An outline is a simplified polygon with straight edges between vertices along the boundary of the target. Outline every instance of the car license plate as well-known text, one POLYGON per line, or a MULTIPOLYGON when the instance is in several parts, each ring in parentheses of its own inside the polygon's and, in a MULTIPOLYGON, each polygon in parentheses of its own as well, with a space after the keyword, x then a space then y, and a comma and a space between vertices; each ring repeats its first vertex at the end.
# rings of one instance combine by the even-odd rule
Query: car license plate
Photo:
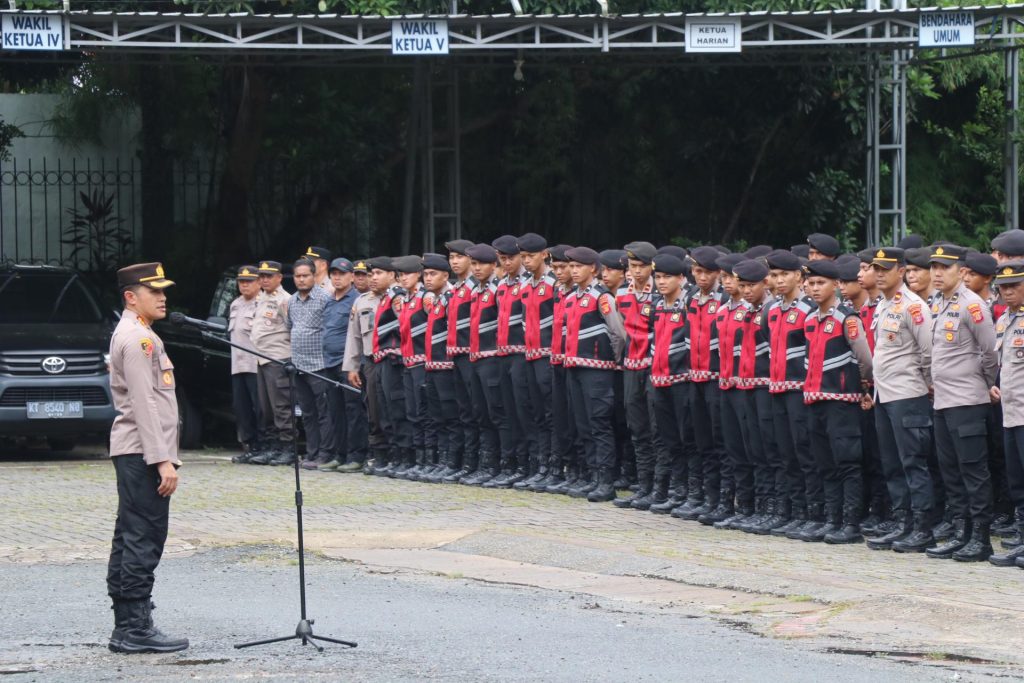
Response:
POLYGON ((84 417, 82 401, 49 401, 47 402, 27 402, 27 417, 30 419, 57 419, 80 418, 84 417))

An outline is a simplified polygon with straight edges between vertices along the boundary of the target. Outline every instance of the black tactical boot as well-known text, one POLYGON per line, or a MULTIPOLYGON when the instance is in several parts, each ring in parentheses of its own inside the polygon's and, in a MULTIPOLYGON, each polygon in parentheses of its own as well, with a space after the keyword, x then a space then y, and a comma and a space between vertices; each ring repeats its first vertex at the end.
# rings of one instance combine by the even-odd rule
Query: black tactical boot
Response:
POLYGON ((1000 538, 1012 536, 1016 534, 1016 527, 1013 514, 1005 513, 1001 513, 994 516, 991 526, 991 530, 992 534, 1000 537, 1000 538))
POLYGON ((535 473, 528 477, 525 477, 520 481, 513 484, 513 488, 517 490, 530 490, 530 487, 547 476, 547 471, 546 466, 538 469, 535 473))
POLYGON ((632 509, 632 503, 650 495, 652 490, 653 482, 653 473, 641 472, 639 475, 639 489, 630 496, 615 499, 612 504, 622 509, 632 509))
POLYGON ((901 541, 910 536, 913 532, 913 525, 914 517, 912 512, 907 510, 895 510, 893 513, 896 524, 894 529, 890 533, 873 538, 868 539, 866 543, 867 547, 873 550, 890 550, 896 541, 901 541))
POLYGON ((952 537, 955 533, 955 527, 953 522, 942 519, 933 527, 932 531, 933 535, 937 541, 945 540, 952 537))
MULTIPOLYGON (((1004 548, 1008 548, 1008 552, 999 554, 994 554, 989 558, 989 562, 995 566, 1006 567, 1010 567, 1015 566, 1016 559, 1024 556, 1024 544, 1019 543, 1011 546, 1006 545, 1008 539, 1004 539, 1002 543, 1004 548)), ((1024 536, 1024 522, 1018 518, 1017 521, 1018 535, 1024 536)))
POLYGON ((249 459, 249 464, 260 465, 269 465, 274 460, 281 456, 282 452, 282 443, 275 441, 271 441, 266 443, 264 447, 259 452, 249 459))
POLYGON ((724 487, 720 490, 718 504, 707 514, 699 516, 697 521, 703 525, 711 526, 734 515, 734 491, 730 488, 724 487))
POLYGON ((793 540, 802 540, 803 534, 815 531, 823 524, 823 505, 816 503, 807 504, 805 521, 801 526, 797 527, 786 533, 786 538, 793 540))
POLYGON ((931 532, 931 526, 928 522, 929 518, 929 513, 914 513, 913 522, 912 533, 900 540, 894 541, 891 546, 893 551, 900 553, 917 553, 924 552, 936 542, 931 532))
POLYGON ((770 510, 772 514, 755 526, 749 528, 750 533, 757 535, 768 535, 775 529, 783 526, 790 521, 789 501, 781 496, 770 500, 770 510))
POLYGON ((837 523, 838 528, 837 530, 827 534, 823 540, 829 544, 851 544, 863 542, 863 537, 860 531, 860 512, 859 508, 851 507, 846 507, 843 509, 841 522, 837 523))
POLYGON ((615 500, 617 495, 614 483, 614 474, 612 470, 597 473, 597 485, 593 490, 588 493, 587 498, 588 502, 607 502, 615 500))
POLYGON ((651 487, 646 495, 631 502, 630 507, 633 509, 645 511, 649 510, 652 505, 664 503, 668 498, 668 481, 655 481, 652 473, 651 478, 651 487))
POLYGON ((549 467, 548 472, 543 479, 539 480, 530 486, 528 490, 539 493, 546 493, 549 486, 554 486, 564 481, 561 466, 557 467, 549 467))
POLYGON ((123 653, 149 653, 172 652, 183 650, 189 647, 189 641, 185 639, 172 638, 164 634, 153 625, 151 613, 152 607, 149 599, 124 601, 125 623, 122 627, 121 640, 116 646, 112 640, 110 646, 111 651, 123 653))
POLYGON ((744 502, 736 505, 734 514, 726 519, 714 523, 713 527, 717 529, 735 529, 737 524, 741 524, 751 517, 755 511, 753 502, 744 502))
POLYGON ((547 486, 544 490, 545 493, 566 495, 570 487, 570 481, 568 476, 558 476, 552 480, 552 483, 547 486))
POLYGON ((294 465, 297 459, 295 444, 288 444, 280 443, 278 451, 278 455, 267 464, 273 466, 289 466, 294 465))
POLYGON ((115 625, 110 637, 108 644, 109 651, 118 652, 123 640, 124 632, 128 626, 129 615, 128 610, 124 601, 116 600, 112 600, 112 604, 111 608, 114 612, 115 625))
POLYGON ((704 493, 702 479, 698 476, 690 476, 688 480, 687 492, 687 497, 684 503, 680 506, 672 510, 671 515, 677 518, 695 520, 699 514, 694 516, 694 511, 704 505, 704 493))
POLYGON ((984 523, 976 522, 972 524, 971 537, 970 541, 961 549, 953 553, 952 557, 955 561, 966 562, 978 562, 987 560, 993 554, 993 550, 990 539, 991 531, 990 525, 984 523))
POLYGON ((828 535, 841 530, 841 512, 839 508, 826 509, 825 523, 816 529, 802 533, 799 539, 806 542, 822 542, 828 535))
POLYGON ((576 498, 586 498, 589 493, 597 487, 596 478, 597 472, 587 472, 585 475, 581 470, 581 476, 577 479, 576 483, 571 486, 568 491, 568 496, 576 498))
POLYGON ((648 510, 656 514, 670 514, 672 510, 682 505, 686 502, 687 491, 685 486, 681 485, 673 486, 671 479, 670 481, 667 499, 653 503, 648 510))
POLYGON ((1015 515, 1014 522, 1015 533, 1002 538, 1001 543, 1002 547, 1006 549, 1012 549, 1024 544, 1024 514, 1019 513, 1015 515))
POLYGON ((781 525, 774 528, 770 531, 770 535, 777 537, 786 537, 787 533, 800 527, 806 522, 806 513, 805 508, 793 506, 791 509, 791 515, 789 521, 781 525))
MULTIPOLYGON (((768 520, 775 516, 775 510, 776 502, 774 497, 766 497, 761 500, 760 512, 743 524, 738 530, 748 533, 755 533, 755 530, 768 520)), ((755 510, 757 508, 755 503, 755 510)))
POLYGON ((971 530, 964 518, 958 518, 954 520, 954 533, 951 538, 931 548, 926 549, 925 553, 929 558, 938 559, 951 559, 954 553, 964 547, 970 539, 971 530))
POLYGON ((247 464, 257 453, 253 444, 244 442, 241 444, 242 448, 242 452, 232 457, 230 462, 240 464, 247 464))

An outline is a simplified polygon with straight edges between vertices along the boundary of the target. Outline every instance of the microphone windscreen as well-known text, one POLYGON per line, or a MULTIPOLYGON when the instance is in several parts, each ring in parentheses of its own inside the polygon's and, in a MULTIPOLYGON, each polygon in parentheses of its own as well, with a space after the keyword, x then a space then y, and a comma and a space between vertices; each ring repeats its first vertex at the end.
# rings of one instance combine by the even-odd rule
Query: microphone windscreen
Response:
POLYGON ((170 319, 172 323, 176 325, 180 325, 184 323, 185 319, 185 315, 183 313, 175 311, 170 314, 170 319))

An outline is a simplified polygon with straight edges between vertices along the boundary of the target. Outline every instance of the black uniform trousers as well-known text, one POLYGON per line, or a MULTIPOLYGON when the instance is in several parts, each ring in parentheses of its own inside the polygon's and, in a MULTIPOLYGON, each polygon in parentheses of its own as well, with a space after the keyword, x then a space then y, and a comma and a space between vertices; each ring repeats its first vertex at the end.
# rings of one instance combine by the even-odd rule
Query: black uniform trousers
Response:
POLYGON ((392 462, 397 462, 413 448, 413 438, 412 425, 408 420, 405 402, 404 381, 404 370, 401 359, 395 356, 388 356, 378 364, 379 370, 378 376, 379 380, 381 413, 381 425, 383 433, 387 436, 389 445, 389 456, 392 462))
POLYGON ((662 446, 655 463, 654 481, 661 486, 667 482, 676 485, 686 483, 688 471, 696 474, 702 471, 701 450, 694 448, 688 454, 686 444, 689 438, 686 434, 691 417, 689 403, 689 387, 687 382, 679 382, 665 387, 652 387, 655 421, 662 446), (688 456, 693 458, 688 463, 688 456))
POLYGON ((467 354, 461 354, 453 357, 453 361, 455 365, 454 388, 459 414, 459 422, 463 433, 462 438, 463 447, 461 452, 455 454, 458 458, 452 461, 454 467, 461 468, 469 462, 476 466, 480 446, 480 406, 472 398, 473 374, 473 367, 467 354))
POLYGON ((734 491, 737 505, 744 506, 753 506, 755 495, 753 469, 746 450, 746 445, 749 440, 749 428, 747 409, 747 401, 743 391, 734 388, 721 391, 721 425, 725 449, 731 472, 731 478, 727 478, 724 471, 722 476, 724 485, 731 486, 730 490, 734 491))
POLYGON ((1003 441, 1008 489, 1011 503, 1014 507, 1018 517, 1024 516, 1024 426, 1003 428, 1003 441))
POLYGON ((512 439, 513 447, 513 456, 502 461, 502 469, 526 471, 529 467, 529 462, 536 438, 536 433, 530 401, 524 354, 516 353, 500 357, 502 368, 502 398, 505 408, 506 427, 512 439))
MULTIPOLYGON (((719 504, 723 473, 731 473, 725 462, 725 451, 721 423, 721 393, 715 381, 688 383, 690 394, 689 406, 693 427, 696 450, 699 454, 701 470, 706 501, 712 508, 719 504)), ((691 472, 696 475, 697 471, 691 468, 691 472)))
POLYGON ((284 367, 271 362, 258 366, 257 379, 257 390, 259 397, 259 413, 262 424, 262 430, 268 440, 273 440, 286 445, 293 441, 294 408, 292 402, 289 378, 284 367))
POLYGON ((988 440, 988 461, 993 490, 994 514, 1013 513, 1013 507, 1009 495, 1005 462, 1002 416, 1002 407, 998 403, 990 405, 987 418, 988 440))
MULTIPOLYGON (((337 460, 342 463, 349 462, 364 463, 368 456, 368 433, 369 425, 363 392, 358 393, 338 387, 331 387, 328 396, 329 409, 334 421, 334 429, 335 439, 333 452, 337 460)), ((346 375, 340 365, 325 370, 324 375, 350 386, 346 375)))
POLYGON ((141 453, 116 456, 112 458, 117 480, 118 508, 108 565, 107 582, 109 596, 116 600, 144 600, 151 596, 155 578, 154 573, 161 559, 168 531, 170 497, 161 497, 157 491, 160 479, 156 465, 147 465, 141 453))
POLYGON ((473 399, 481 409, 479 426, 480 444, 478 459, 476 463, 478 469, 493 471, 498 467, 502 452, 508 451, 514 458, 514 452, 511 442, 515 435, 508 435, 505 417, 505 408, 502 400, 501 381, 502 370, 500 358, 495 357, 484 357, 473 362, 473 399))
POLYGON ((635 454, 628 425, 628 409, 625 403, 625 392, 623 371, 617 370, 614 376, 613 435, 615 440, 616 472, 619 477, 629 480, 635 480, 637 471, 635 454))
POLYGON ((862 467, 864 486, 864 510, 869 510, 874 513, 884 513, 886 506, 891 502, 886 486, 886 481, 882 471, 880 449, 874 415, 874 407, 866 411, 862 409, 860 414, 862 439, 862 467))
POLYGON ((655 469, 656 457, 652 439, 654 432, 651 407, 653 397, 649 394, 654 390, 650 385, 650 369, 633 370, 627 369, 623 371, 623 398, 625 406, 627 425, 632 443, 635 460, 636 471, 641 481, 653 475, 655 469))
POLYGON ((295 392, 297 402, 302 412, 302 417, 305 434, 306 460, 327 459, 334 454, 335 445, 334 419, 329 407, 328 396, 332 387, 322 379, 300 372, 295 376, 295 392))
POLYGON ((436 435, 436 446, 440 464, 450 464, 454 456, 461 463, 461 454, 464 447, 464 434, 460 420, 460 413, 456 396, 456 384, 458 380, 454 369, 448 370, 427 370, 426 375, 426 385, 425 392, 427 412, 436 435))
POLYGON ((578 367, 567 368, 567 381, 570 403, 575 418, 576 428, 582 442, 587 466, 592 476, 599 473, 608 476, 614 476, 615 464, 615 443, 612 423, 614 406, 614 370, 578 367))
MULTIPOLYGON (((367 421, 366 428, 368 445, 375 459, 386 459, 389 451, 389 439, 383 428, 385 422, 381 378, 381 370, 383 364, 374 363, 371 357, 365 356, 361 359, 360 370, 363 386, 362 400, 367 421)), ((384 464, 378 461, 378 465, 384 464)))
POLYGON ((837 521, 841 518, 845 524, 860 524, 863 501, 863 485, 861 465, 862 449, 859 414, 861 410, 859 403, 840 401, 819 401, 808 405, 808 425, 811 451, 823 476, 825 505, 827 516, 837 521))
POLYGON ((412 438, 412 447, 417 458, 421 458, 427 446, 436 445, 436 437, 431 430, 426 412, 425 389, 426 380, 425 376, 426 372, 423 363, 412 367, 405 367, 403 374, 403 389, 405 400, 406 418, 410 426, 412 438))
POLYGON ((932 448, 932 411, 930 398, 925 395, 919 397, 876 403, 874 415, 883 474, 894 511, 911 511, 924 514, 933 512, 935 505, 935 496, 928 468, 928 455, 932 448))
POLYGON ((952 407, 934 411, 935 435, 935 445, 950 510, 954 518, 963 518, 975 523, 990 524, 993 516, 992 488, 988 465, 987 440, 987 416, 989 405, 980 405, 952 407))
POLYGON ((255 445, 261 438, 259 427, 259 401, 257 387, 257 373, 246 372, 232 374, 232 388, 233 410, 236 422, 236 431, 238 442, 244 444, 255 445))
POLYGON ((815 459, 811 454, 807 421, 807 411, 802 391, 785 391, 773 395, 773 414, 777 445, 784 463, 787 476, 786 490, 793 508, 797 510, 806 510, 808 506, 825 504, 822 477, 815 459))
POLYGON ((774 418, 771 396, 766 386, 747 389, 742 392, 746 396, 749 425, 747 449, 753 467, 756 498, 774 498, 782 494, 786 483, 786 474, 775 437, 774 418))
POLYGON ((552 426, 553 436, 552 440, 553 450, 548 468, 558 472, 577 469, 581 464, 581 445, 576 427, 575 416, 571 408, 569 394, 567 374, 569 370, 560 364, 551 366, 552 374, 552 426))
MULTIPOLYGON (((327 395, 328 412, 333 425, 334 436, 331 451, 334 460, 343 463, 347 461, 349 449, 349 423, 344 395, 351 392, 336 386, 330 386, 327 395)), ((341 372, 340 365, 324 369, 322 374, 338 382, 345 382, 344 373, 341 372)))
POLYGON ((527 360, 525 366, 529 395, 529 408, 532 409, 535 433, 534 449, 531 455, 531 463, 534 471, 548 472, 551 466, 553 452, 552 413, 552 397, 553 385, 552 368, 549 357, 542 357, 534 360, 527 360))

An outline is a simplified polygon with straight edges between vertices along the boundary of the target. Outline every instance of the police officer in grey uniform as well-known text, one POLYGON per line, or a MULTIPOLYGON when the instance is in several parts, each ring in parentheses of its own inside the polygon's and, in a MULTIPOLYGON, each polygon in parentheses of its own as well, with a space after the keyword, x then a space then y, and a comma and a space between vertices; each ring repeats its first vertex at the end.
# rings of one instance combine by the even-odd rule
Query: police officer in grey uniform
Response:
MULTIPOLYGON (((230 351, 232 380, 233 410, 235 416, 237 437, 244 450, 241 454, 232 457, 232 463, 247 463, 258 452, 259 424, 257 382, 257 357, 233 346, 230 351)), ((243 265, 237 270, 236 280, 240 295, 230 303, 228 331, 232 343, 251 349, 250 335, 255 318, 259 291, 258 277, 255 265, 243 265)))
MULTIPOLYGON (((267 437, 267 450, 250 459, 250 463, 264 465, 269 464, 280 465, 292 463, 294 456, 292 451, 294 411, 290 398, 289 381, 284 368, 261 357, 258 361, 257 381, 263 430, 267 437)), ((281 262, 266 260, 260 262, 257 270, 262 291, 258 296, 257 309, 250 338, 254 348, 262 354, 278 360, 287 361, 291 356, 290 335, 287 320, 287 308, 290 297, 281 284, 283 276, 281 262)))
POLYGON ((931 247, 931 278, 938 291, 933 304, 932 364, 936 450, 950 508, 955 520, 963 520, 963 532, 958 529, 953 539, 938 548, 947 552, 955 546, 961 546, 947 555, 936 550, 932 557, 950 557, 959 561, 984 561, 993 553, 989 537, 993 511, 992 489, 987 463, 987 417, 991 389, 995 384, 998 366, 994 325, 985 302, 962 283, 960 272, 967 249, 952 245, 940 245, 931 247))

